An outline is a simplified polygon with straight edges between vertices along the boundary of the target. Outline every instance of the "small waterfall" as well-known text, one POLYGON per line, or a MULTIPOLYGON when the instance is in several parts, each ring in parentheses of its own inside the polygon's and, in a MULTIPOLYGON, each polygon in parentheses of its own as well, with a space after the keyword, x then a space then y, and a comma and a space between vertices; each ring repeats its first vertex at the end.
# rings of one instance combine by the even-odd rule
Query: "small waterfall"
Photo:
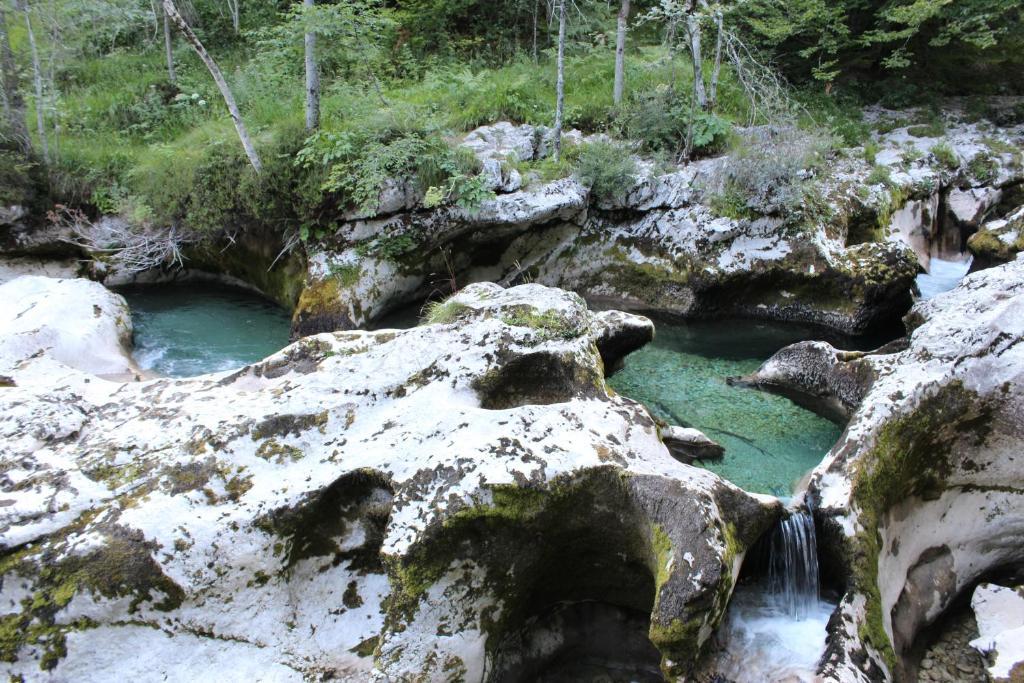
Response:
POLYGON ((749 580, 738 585, 731 601, 727 621, 723 629, 721 650, 717 662, 717 674, 737 683, 762 683, 769 681, 809 683, 816 680, 817 664, 825 648, 827 625, 835 605, 821 599, 816 537, 812 511, 800 505, 789 508, 788 516, 760 541, 745 562, 745 570, 749 571, 749 580))
POLYGON ((814 519, 810 510, 794 510, 775 527, 770 538, 768 554, 768 587, 771 594, 781 603, 781 607, 795 619, 804 619, 818 608, 820 593, 819 569, 814 519))

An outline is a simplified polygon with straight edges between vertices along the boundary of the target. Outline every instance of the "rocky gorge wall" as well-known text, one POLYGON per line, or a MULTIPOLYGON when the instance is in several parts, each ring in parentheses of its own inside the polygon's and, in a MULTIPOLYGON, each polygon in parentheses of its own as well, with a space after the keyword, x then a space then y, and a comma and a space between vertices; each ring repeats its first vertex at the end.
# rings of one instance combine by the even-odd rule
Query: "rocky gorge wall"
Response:
POLYGON ((982 581, 994 578, 1019 582, 1024 566, 1021 548, 1024 521, 1024 261, 1018 260, 968 276, 956 289, 917 305, 906 318, 910 334, 907 341, 867 354, 844 354, 823 343, 786 348, 748 380, 805 396, 811 405, 825 398, 853 409, 843 437, 812 475, 807 492, 814 504, 830 574, 842 577, 847 591, 830 627, 830 642, 820 673, 829 681, 911 680, 916 672, 919 638, 953 604, 982 581))
MULTIPOLYGON (((868 118, 898 126, 873 138, 871 150, 856 148, 832 152, 823 167, 806 173, 813 197, 794 210, 738 208, 745 216, 736 218, 715 203, 726 157, 669 167, 638 158, 638 173, 615 197, 597 197, 573 176, 545 183, 527 167, 550 154, 547 129, 500 123, 474 130, 459 143, 475 154, 497 196, 472 211, 452 206, 426 208, 414 178, 387 182, 374 209, 344 211, 324 239, 301 244, 273 231, 257 227, 186 249, 186 271, 165 268, 139 274, 122 270, 108 256, 69 247, 66 227, 33 225, 14 207, 0 214, 0 252, 5 256, 63 256, 86 260, 85 274, 113 285, 134 281, 166 281, 197 271, 211 272, 257 289, 294 313, 293 336, 365 327, 403 305, 444 297, 462 285, 483 280, 508 284, 531 281, 567 289, 620 308, 686 317, 742 316, 815 324, 851 335, 892 328, 910 307, 914 276, 928 267, 933 254, 957 255, 969 246, 980 267, 1009 260, 1015 252, 1015 208, 1022 200, 1024 126, 997 127, 985 121, 970 122, 956 109, 944 113, 942 133, 902 123, 911 113, 870 110, 868 118)), ((571 132, 567 146, 595 139, 571 132)), ((752 134, 775 136, 771 129, 752 134)))

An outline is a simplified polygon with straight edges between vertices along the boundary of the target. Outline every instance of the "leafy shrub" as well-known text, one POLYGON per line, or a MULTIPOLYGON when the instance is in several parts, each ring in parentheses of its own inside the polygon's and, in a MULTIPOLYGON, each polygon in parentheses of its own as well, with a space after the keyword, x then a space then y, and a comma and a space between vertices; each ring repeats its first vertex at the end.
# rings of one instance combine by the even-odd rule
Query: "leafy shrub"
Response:
POLYGON ((988 153, 981 153, 972 158, 968 164, 967 168, 971 176, 982 183, 994 181, 998 174, 999 165, 995 157, 988 153))
POLYGON ((871 186, 881 184, 887 186, 891 184, 891 172, 888 166, 879 165, 875 165, 866 179, 866 185, 871 186))
POLYGON ((436 204, 446 201, 452 201, 467 208, 475 207, 489 196, 484 179, 479 176, 479 166, 465 155, 452 149, 436 128, 409 119, 391 117, 372 127, 334 132, 321 130, 309 137, 296 156, 296 163, 307 169, 323 168, 326 174, 321 186, 323 192, 340 195, 343 202, 370 212, 377 206, 382 185, 390 179, 416 179, 421 190, 429 191, 428 199, 436 204))
POLYGON ((833 139, 823 134, 791 127, 783 128, 763 128, 749 135, 735 148, 719 168, 712 182, 710 204, 723 215, 737 218, 764 215, 782 216, 788 219, 803 214, 803 209, 817 208, 817 195, 810 179, 831 149, 833 139))
POLYGON ((879 144, 873 140, 868 140, 863 147, 863 159, 869 164, 874 165, 876 160, 877 155, 880 150, 879 144))
POLYGON ((635 184, 634 178, 637 173, 637 166, 631 151, 623 145, 605 141, 599 141, 582 145, 576 167, 576 175, 582 184, 591 188, 593 196, 600 199, 619 199, 635 184))
POLYGON ((706 156, 723 148, 732 126, 722 118, 700 110, 694 110, 685 99, 679 97, 665 86, 636 96, 622 111, 617 122, 617 128, 624 137, 640 141, 647 152, 666 152, 677 153, 684 148, 688 135, 692 135, 692 151, 706 156))

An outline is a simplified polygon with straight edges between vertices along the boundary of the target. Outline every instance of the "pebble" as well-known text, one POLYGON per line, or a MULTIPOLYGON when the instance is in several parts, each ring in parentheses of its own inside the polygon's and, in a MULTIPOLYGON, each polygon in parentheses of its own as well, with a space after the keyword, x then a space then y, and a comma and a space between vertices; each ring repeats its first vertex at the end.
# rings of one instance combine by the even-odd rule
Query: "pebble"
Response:
POLYGON ((977 637, 978 632, 973 613, 968 608, 948 617, 941 633, 925 652, 919 666, 917 679, 918 683, 986 683, 990 680, 983 657, 969 645, 969 641, 977 637))

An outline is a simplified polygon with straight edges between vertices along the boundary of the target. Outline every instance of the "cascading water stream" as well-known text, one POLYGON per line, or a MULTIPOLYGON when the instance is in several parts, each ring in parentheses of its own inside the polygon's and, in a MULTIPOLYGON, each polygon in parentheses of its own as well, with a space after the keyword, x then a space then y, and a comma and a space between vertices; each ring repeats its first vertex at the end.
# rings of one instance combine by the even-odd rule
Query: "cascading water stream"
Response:
POLYGON ((816 538, 813 514, 808 510, 794 510, 774 529, 770 542, 768 560, 768 589, 785 611, 798 620, 807 618, 818 605, 820 597, 820 584, 816 538))
POLYGON ((754 550, 747 561, 761 568, 761 577, 739 585, 734 592, 726 621, 722 629, 722 650, 717 662, 717 672, 735 683, 761 683, 775 681, 813 681, 816 666, 825 645, 826 627, 834 605, 821 599, 816 537, 813 515, 810 509, 793 509, 770 533, 761 546, 761 556, 754 550))

